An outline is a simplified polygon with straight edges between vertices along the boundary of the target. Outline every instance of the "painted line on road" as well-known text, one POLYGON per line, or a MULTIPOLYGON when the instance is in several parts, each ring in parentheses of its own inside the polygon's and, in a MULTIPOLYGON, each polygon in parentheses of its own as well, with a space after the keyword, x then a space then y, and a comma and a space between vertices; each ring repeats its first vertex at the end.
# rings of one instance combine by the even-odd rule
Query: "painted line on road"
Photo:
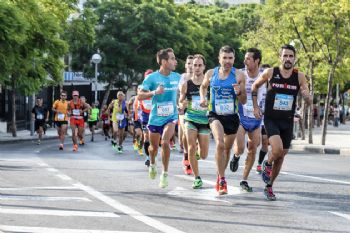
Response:
POLYGON ((81 189, 110 206, 117 210, 118 210, 135 219, 144 223, 145 224, 162 232, 169 233, 184 233, 184 232, 163 223, 159 221, 144 215, 142 213, 135 210, 130 207, 123 204, 115 200, 88 186, 86 186, 80 183, 77 183, 73 185, 81 189))
POLYGON ((328 211, 329 213, 342 217, 348 219, 346 220, 350 220, 350 214, 344 214, 337 212, 328 211))
POLYGON ((297 174, 288 172, 280 172, 281 174, 293 176, 306 178, 318 180, 325 181, 333 183, 337 183, 350 185, 350 182, 338 180, 330 179, 323 178, 314 176, 304 175, 297 174))
POLYGON ((50 167, 46 168, 47 171, 52 172, 58 172, 58 170, 54 168, 50 167))
POLYGON ((0 191, 20 191, 37 190, 79 190, 76 187, 72 186, 45 186, 41 187, 25 187, 7 188, 0 188, 0 191))
POLYGON ((29 196, 11 195, 2 195, 4 194, 0 195, 0 200, 5 201, 71 201, 86 202, 90 202, 92 201, 88 198, 82 197, 52 197, 34 196, 29 196))
POLYGON ((30 232, 35 233, 85 233, 151 233, 149 232, 145 232, 125 231, 118 231, 98 230, 78 229, 73 229, 55 228, 35 227, 18 226, 0 225, 0 230, 13 232, 26 233, 30 232))
POLYGON ((113 218, 120 217, 120 216, 114 213, 110 212, 104 212, 84 211, 72 211, 66 210, 68 211, 60 210, 53 210, 33 209, 17 209, 1 208, 0 206, 0 213, 3 214, 7 214, 28 215, 43 215, 58 216, 62 216, 66 217, 68 216, 73 217, 71 216, 88 217, 98 217, 113 218))
POLYGON ((68 176, 63 174, 56 174, 56 176, 63 180, 67 181, 71 181, 73 179, 68 176))

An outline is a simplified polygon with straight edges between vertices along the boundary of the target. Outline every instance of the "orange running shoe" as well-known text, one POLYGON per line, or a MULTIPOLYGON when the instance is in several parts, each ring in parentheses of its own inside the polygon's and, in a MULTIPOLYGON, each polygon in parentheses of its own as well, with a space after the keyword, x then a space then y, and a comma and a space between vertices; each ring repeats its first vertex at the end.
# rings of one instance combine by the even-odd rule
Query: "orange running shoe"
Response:
POLYGON ((218 190, 219 195, 224 195, 228 193, 227 188, 227 182, 225 180, 221 180, 219 184, 219 192, 218 190))
POLYGON ((73 146, 73 151, 76 152, 78 151, 78 146, 79 145, 75 144, 73 146))

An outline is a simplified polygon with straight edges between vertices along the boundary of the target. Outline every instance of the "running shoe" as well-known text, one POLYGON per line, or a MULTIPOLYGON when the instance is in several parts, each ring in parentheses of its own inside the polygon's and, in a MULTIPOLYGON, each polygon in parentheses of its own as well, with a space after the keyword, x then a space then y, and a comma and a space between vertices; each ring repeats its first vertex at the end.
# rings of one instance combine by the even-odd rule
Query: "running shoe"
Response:
POLYGON ((162 173, 160 177, 159 187, 162 188, 166 188, 168 185, 168 174, 164 173, 162 173))
POLYGON ((143 149, 141 148, 142 149, 138 149, 138 154, 141 156, 143 156, 143 149))
POLYGON ((73 146, 73 151, 76 152, 78 151, 78 146, 79 145, 75 144, 73 146))
POLYGON ((272 171, 272 165, 269 165, 267 161, 265 161, 263 162, 262 173, 262 177, 263 181, 267 184, 270 180, 271 175, 272 171))
POLYGON ((183 159, 182 162, 183 166, 189 166, 190 164, 189 160, 185 159, 183 159))
POLYGON ((150 161, 148 155, 145 161, 145 164, 148 168, 150 165, 150 161))
POLYGON ((136 152, 138 149, 138 145, 135 139, 135 142, 133 144, 133 148, 136 152))
POLYGON ((268 187, 266 186, 264 190, 264 194, 267 200, 271 201, 275 201, 276 200, 276 196, 274 195, 272 187, 268 187))
POLYGON ((37 141, 37 145, 40 145, 41 144, 41 140, 40 139, 37 141))
POLYGON ((218 190, 219 195, 224 195, 228 193, 227 188, 227 182, 225 180, 221 180, 219 184, 219 192, 218 190))
POLYGON ((123 147, 122 146, 118 146, 117 149, 118 154, 119 153, 123 153, 123 147))
POLYGON ((107 137, 105 137, 105 141, 107 141, 107 137))
POLYGON ((59 150, 63 150, 64 147, 63 144, 60 144, 59 146, 59 150))
POLYGON ((262 172, 262 168, 261 164, 258 164, 256 168, 256 172, 259 174, 263 173, 262 172))
POLYGON ((155 178, 157 174, 157 169, 155 164, 151 165, 149 167, 149 176, 151 179, 155 179, 155 178))
POLYGON ((241 190, 247 192, 252 192, 253 191, 252 187, 249 186, 247 181, 241 181, 240 184, 241 190))
POLYGON ((79 143, 79 144, 83 146, 84 144, 85 146, 85 142, 84 139, 81 139, 79 143))
POLYGON ((203 183, 201 179, 202 178, 197 178, 194 180, 193 187, 192 185, 193 189, 200 189, 202 187, 203 183))
POLYGON ((239 165, 239 161, 240 157, 236 157, 235 154, 230 162, 230 169, 232 172, 236 172, 238 169, 239 165))
POLYGON ((192 170, 191 166, 189 165, 185 167, 184 166, 184 170, 185 174, 190 175, 191 175, 193 171, 192 170))

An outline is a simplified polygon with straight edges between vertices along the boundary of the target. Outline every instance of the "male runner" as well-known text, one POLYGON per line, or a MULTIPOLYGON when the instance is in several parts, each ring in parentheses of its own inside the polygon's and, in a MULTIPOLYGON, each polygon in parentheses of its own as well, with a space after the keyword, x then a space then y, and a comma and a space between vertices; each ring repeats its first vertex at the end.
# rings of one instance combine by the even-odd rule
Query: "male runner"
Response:
POLYGON ((138 95, 139 100, 144 100, 152 97, 152 109, 149 118, 149 123, 148 127, 150 134, 150 145, 149 149, 151 162, 149 169, 149 175, 151 179, 155 179, 157 172, 155 161, 155 158, 157 154, 160 140, 161 138, 163 172, 160 177, 159 187, 164 188, 168 186, 168 168, 170 156, 170 138, 174 135, 175 127, 178 119, 177 104, 176 105, 177 97, 177 93, 180 76, 178 73, 173 72, 177 64, 173 49, 169 48, 167 49, 162 49, 157 52, 157 62, 160 66, 159 70, 151 74, 143 81, 142 88, 138 95))
POLYGON ((32 110, 32 118, 34 121, 35 131, 36 131, 38 135, 38 139, 37 144, 40 145, 42 139, 42 135, 44 131, 45 124, 48 122, 49 116, 49 112, 46 107, 43 106, 43 100, 41 97, 37 97, 36 102, 36 104, 32 110))
POLYGON ((64 142, 65 136, 67 132, 68 118, 68 108, 67 93, 66 91, 62 90, 60 94, 60 99, 55 101, 53 104, 52 109, 55 115, 54 117, 54 121, 56 125, 59 138, 60 141, 59 150, 63 150, 64 146, 64 142))
POLYGON ((242 104, 246 104, 245 82, 244 73, 241 71, 233 67, 235 56, 235 50, 229 46, 224 46, 220 49, 219 56, 219 66, 206 72, 205 77, 200 89, 200 102, 202 107, 208 106, 209 111, 208 115, 210 127, 216 143, 216 149, 217 179, 216 189, 220 195, 227 194, 227 183, 225 179, 225 170, 228 164, 230 156, 230 152, 235 139, 239 124, 239 117, 237 113, 237 107, 238 101, 242 104), (210 97, 209 101, 206 99, 207 91, 210 85, 210 97))
POLYGON ((293 135, 293 119, 296 106, 296 101, 299 90, 307 104, 311 104, 312 98, 309 93, 308 86, 305 75, 294 68, 296 56, 296 52, 294 47, 290 45, 283 45, 280 51, 280 58, 281 66, 267 69, 263 73, 254 83, 252 87, 252 95, 254 110, 254 114, 257 119, 261 118, 262 114, 258 104, 257 98, 259 88, 268 81, 268 85, 265 103, 264 121, 265 127, 271 147, 271 151, 267 161, 264 161, 262 175, 263 181, 267 184, 263 192, 268 200, 277 200, 273 192, 272 186, 281 169, 285 156, 288 152, 293 135))
MULTIPOLYGON (((246 92, 247 96, 247 100, 246 104, 239 104, 239 108, 240 124, 234 145, 234 155, 230 163, 230 168, 232 172, 236 172, 238 168, 240 155, 242 155, 244 151, 245 145, 245 138, 246 132, 248 135, 248 149, 247 156, 243 173, 243 178, 240 183, 240 186, 243 191, 252 192, 252 188, 248 184, 247 180, 251 169, 254 163, 257 148, 260 142, 261 126, 261 119, 256 119, 254 116, 254 112, 252 99, 251 94, 251 87, 254 82, 262 72, 262 71, 259 67, 262 58, 261 51, 255 48, 250 48, 246 51, 244 62, 246 68, 242 70, 245 75, 246 92)), ((263 94, 263 91, 259 89, 259 93, 263 94)), ((261 102, 261 96, 259 96, 258 101, 261 102)), ((260 89, 265 88, 265 86, 261 86, 260 89)))
POLYGON ((186 82, 181 86, 180 93, 180 98, 179 100, 181 108, 187 108, 184 118, 185 120, 186 136, 188 148, 188 153, 190 164, 194 174, 195 179, 192 187, 195 189, 198 189, 202 187, 203 183, 199 175, 198 162, 196 157, 197 147, 197 139, 199 143, 199 152, 200 158, 205 159, 207 158, 209 146, 209 136, 210 132, 209 129, 207 113, 207 108, 200 107, 200 99, 199 90, 204 78, 205 60, 203 56, 199 54, 195 54, 193 61, 193 69, 194 71, 191 79, 186 82))
POLYGON ((94 141, 95 130, 97 123, 99 120, 99 109, 97 107, 97 103, 92 103, 91 108, 89 112, 88 122, 90 131, 91 131, 91 141, 94 141))

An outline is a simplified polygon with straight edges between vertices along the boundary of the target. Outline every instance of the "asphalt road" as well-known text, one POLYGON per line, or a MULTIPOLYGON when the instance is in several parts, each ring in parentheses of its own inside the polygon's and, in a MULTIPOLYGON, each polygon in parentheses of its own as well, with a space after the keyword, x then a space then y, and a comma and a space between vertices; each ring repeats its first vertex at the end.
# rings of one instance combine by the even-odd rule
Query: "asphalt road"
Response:
MULTIPOLYGON (((7 232, 79 233, 86 232, 96 233, 125 232, 186 232, 190 233, 221 232, 350 232, 350 157, 335 155, 325 155, 294 153, 288 154, 282 172, 274 186, 277 202, 266 201, 262 193, 264 185, 259 175, 252 171, 248 182, 253 188, 253 193, 242 193, 239 188, 239 182, 242 176, 244 157, 240 161, 241 165, 237 173, 231 173, 228 168, 226 174, 230 194, 218 197, 213 187, 215 183, 214 142, 210 143, 210 155, 206 161, 199 161, 201 176, 204 181, 204 187, 199 190, 192 190, 192 176, 184 175, 181 164, 181 155, 176 151, 172 152, 169 173, 169 187, 165 189, 158 188, 159 176, 154 180, 148 179, 148 171, 144 164, 144 158, 133 151, 130 140, 126 141, 124 154, 117 154, 111 149, 111 144, 99 136, 96 141, 79 148, 77 153, 72 152, 71 144, 67 145, 64 151, 58 151, 57 140, 45 141, 39 147, 33 142, 24 142, 16 144, 0 145, 0 231, 7 232)), ((158 165, 159 174, 161 169, 159 160, 158 165)))

